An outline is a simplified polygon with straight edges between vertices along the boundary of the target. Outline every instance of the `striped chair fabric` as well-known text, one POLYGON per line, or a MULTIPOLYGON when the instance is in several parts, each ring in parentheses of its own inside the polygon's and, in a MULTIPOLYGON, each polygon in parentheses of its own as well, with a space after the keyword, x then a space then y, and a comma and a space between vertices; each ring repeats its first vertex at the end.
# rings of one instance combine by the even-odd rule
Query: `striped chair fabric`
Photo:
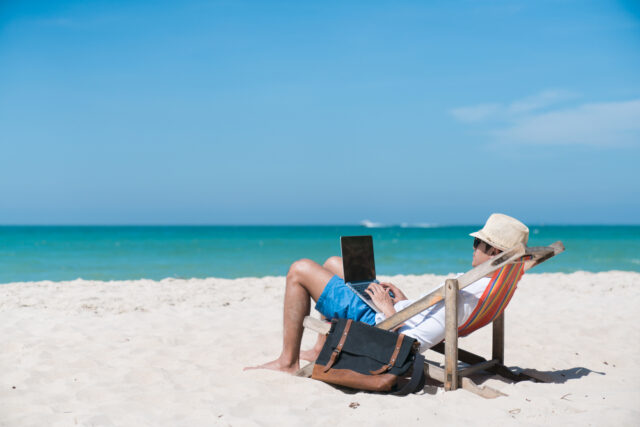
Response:
POLYGON ((460 337, 465 336, 490 323, 502 314, 513 295, 517 285, 524 272, 524 265, 525 257, 520 261, 513 264, 508 264, 495 272, 472 313, 466 322, 458 328, 458 333, 460 337))

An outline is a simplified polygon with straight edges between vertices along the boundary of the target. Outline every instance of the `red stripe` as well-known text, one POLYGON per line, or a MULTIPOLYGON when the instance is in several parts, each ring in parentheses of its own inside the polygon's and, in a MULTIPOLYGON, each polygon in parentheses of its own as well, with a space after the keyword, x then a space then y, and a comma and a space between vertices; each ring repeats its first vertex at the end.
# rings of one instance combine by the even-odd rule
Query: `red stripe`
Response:
POLYGON ((459 336, 467 335, 491 322, 503 312, 513 295, 517 284, 523 273, 523 263, 512 264, 505 266, 496 272, 485 289, 477 304, 469 318, 463 325, 459 327, 459 336))
POLYGON ((498 283, 500 279, 500 276, 504 270, 508 265, 501 269, 496 271, 492 277, 489 283, 485 289, 472 313, 467 321, 460 328, 459 326, 459 331, 466 328, 475 321, 480 314, 487 300, 488 295, 490 295, 494 288, 496 283, 498 283))

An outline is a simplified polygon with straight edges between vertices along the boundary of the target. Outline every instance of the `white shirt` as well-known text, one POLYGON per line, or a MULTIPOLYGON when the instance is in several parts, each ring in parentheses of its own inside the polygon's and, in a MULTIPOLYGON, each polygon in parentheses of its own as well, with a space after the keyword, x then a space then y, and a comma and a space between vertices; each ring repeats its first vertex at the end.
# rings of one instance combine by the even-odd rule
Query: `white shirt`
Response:
MULTIPOLYGON (((418 340, 421 344, 420 351, 424 351, 442 341, 445 336, 445 316, 444 301, 440 301, 427 309, 404 322, 404 325, 397 331, 418 340)), ((459 291, 458 300, 458 325, 464 324, 468 319, 474 310, 480 298, 484 292, 491 279, 488 277, 484 277, 464 288, 459 291)), ((403 300, 394 305, 395 310, 398 312, 415 302, 417 300, 403 300)), ((378 313, 375 320, 377 324, 387 317, 382 313, 378 313)), ((420 298, 423 297, 437 288, 434 289, 421 295, 420 298)), ((459 277, 462 273, 455 276, 459 277)))

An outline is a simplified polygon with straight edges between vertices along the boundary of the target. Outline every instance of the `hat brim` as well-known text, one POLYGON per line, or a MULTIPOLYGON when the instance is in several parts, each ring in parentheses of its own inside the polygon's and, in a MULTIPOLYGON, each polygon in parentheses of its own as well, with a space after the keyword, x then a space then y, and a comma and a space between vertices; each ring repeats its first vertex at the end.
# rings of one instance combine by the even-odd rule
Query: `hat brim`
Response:
POLYGON ((474 237, 479 239, 502 251, 504 251, 508 249, 501 245, 496 243, 488 236, 482 231, 484 230, 480 230, 478 231, 470 234, 471 237, 474 237))

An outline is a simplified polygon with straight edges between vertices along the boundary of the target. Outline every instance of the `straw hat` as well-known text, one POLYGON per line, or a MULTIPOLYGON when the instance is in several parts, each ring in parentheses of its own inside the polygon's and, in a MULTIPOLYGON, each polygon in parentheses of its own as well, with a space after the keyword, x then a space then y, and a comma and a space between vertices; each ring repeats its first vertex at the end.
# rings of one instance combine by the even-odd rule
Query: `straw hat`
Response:
POLYGON ((512 217, 499 213, 495 213, 490 216, 481 230, 470 234, 470 236, 478 238, 494 247, 504 251, 509 249, 519 243, 527 244, 529 234, 529 230, 523 223, 512 217))

